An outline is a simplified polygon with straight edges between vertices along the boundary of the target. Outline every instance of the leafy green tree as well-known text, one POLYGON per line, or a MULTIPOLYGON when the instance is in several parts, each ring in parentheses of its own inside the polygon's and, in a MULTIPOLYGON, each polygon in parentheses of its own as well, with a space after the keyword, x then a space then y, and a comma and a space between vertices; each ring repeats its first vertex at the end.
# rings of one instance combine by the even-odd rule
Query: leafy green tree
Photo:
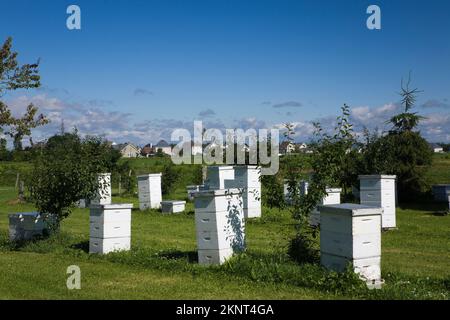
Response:
POLYGON ((337 119, 337 124, 331 134, 322 128, 321 123, 315 123, 315 141, 311 145, 313 152, 310 161, 313 172, 309 180, 308 193, 305 195, 297 198, 298 200, 293 202, 293 216, 296 220, 297 236, 291 241, 289 252, 294 259, 305 262, 317 261, 318 257, 318 248, 313 245, 317 242, 313 240, 317 235, 316 229, 309 226, 309 216, 312 211, 326 195, 326 189, 330 187, 341 187, 345 186, 347 179, 348 162, 351 161, 357 151, 355 147, 355 138, 352 125, 349 121, 350 113, 350 109, 346 104, 341 108, 342 113, 337 119))
POLYGON ((52 215, 53 229, 57 229, 61 221, 71 213, 75 203, 80 199, 91 199, 96 196, 99 187, 98 174, 107 171, 111 165, 107 160, 105 143, 99 138, 94 137, 80 138, 76 132, 53 136, 48 139, 47 143, 36 151, 29 187, 31 198, 39 212, 52 215))
POLYGON ((366 134, 366 142, 362 150, 363 157, 360 159, 359 170, 360 174, 393 174, 397 176, 397 184, 398 198, 403 201, 413 198, 428 189, 426 178, 426 172, 432 162, 432 151, 427 142, 416 129, 421 120, 425 118, 412 111, 418 90, 409 88, 410 81, 409 79, 405 87, 402 80, 401 90, 402 104, 405 111, 392 117, 389 121, 393 126, 387 135, 381 136, 366 134))
POLYGON ((172 162, 168 162, 170 163, 165 164, 162 172, 161 182, 162 194, 168 195, 173 189, 176 183, 179 179, 179 172, 175 167, 175 166, 172 162))
POLYGON ((28 105, 26 113, 21 117, 12 119, 10 125, 11 129, 6 133, 13 138, 14 150, 19 151, 23 149, 22 144, 22 140, 25 136, 29 136, 30 145, 33 146, 33 141, 31 135, 31 129, 48 124, 49 120, 42 114, 37 115, 38 108, 32 104, 28 105))
MULTIPOLYGON (((0 98, 4 96, 9 91, 13 91, 17 89, 24 89, 37 88, 40 86, 39 61, 33 64, 24 64, 20 66, 17 60, 18 53, 12 50, 12 38, 8 37, 0 50, 0 98)), ((38 108, 32 104, 29 105, 25 114, 19 118, 14 118, 11 113, 8 107, 4 102, 0 101, 0 127, 1 131, 5 125, 11 128, 7 134, 13 138, 15 150, 22 150, 22 138, 25 136, 30 136, 30 142, 32 145, 31 133, 31 129, 47 124, 50 121, 42 114, 37 115, 38 108)))
POLYGON ((262 194, 262 200, 264 204, 270 208, 279 208, 281 209, 285 207, 284 192, 284 186, 278 175, 265 175, 261 177, 261 183, 264 191, 262 194))

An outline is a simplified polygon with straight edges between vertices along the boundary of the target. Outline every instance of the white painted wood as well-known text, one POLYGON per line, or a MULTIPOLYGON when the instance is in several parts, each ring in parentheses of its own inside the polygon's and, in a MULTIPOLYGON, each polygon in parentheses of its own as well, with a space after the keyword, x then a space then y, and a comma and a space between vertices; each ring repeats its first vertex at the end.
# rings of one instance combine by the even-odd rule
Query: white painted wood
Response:
POLYGON ((242 192, 238 189, 225 189, 223 190, 206 190, 200 191, 195 194, 195 212, 216 212, 227 211, 231 208, 237 207, 242 208, 243 207, 242 192))
MULTIPOLYGON (((326 190, 327 194, 322 200, 320 204, 321 205, 329 205, 340 204, 340 194, 342 190, 341 188, 327 188, 326 190)), ((320 223, 320 211, 316 208, 310 213, 309 222, 311 226, 318 226, 320 223)))
POLYGON ((321 256, 321 264, 328 269, 334 270, 339 272, 343 272, 346 268, 349 263, 352 263, 354 268, 355 273, 359 274, 362 278, 369 280, 377 280, 381 279, 381 270, 380 266, 381 262, 381 257, 374 257, 362 259, 348 259, 343 257, 322 253, 321 256))
POLYGON ((237 231, 232 229, 226 230, 217 230, 216 232, 204 230, 197 231, 197 248, 201 250, 202 249, 238 249, 243 250, 244 236, 245 238, 244 229, 240 227, 237 231))
POLYGON ((110 238, 127 237, 131 237, 131 220, 126 221, 101 223, 90 222, 90 237, 97 238, 110 238))
POLYGON ((382 208, 368 206, 355 204, 339 204, 333 205, 318 206, 321 213, 320 251, 321 249, 321 264, 327 268, 333 270, 340 272, 344 271, 348 263, 353 263, 354 271, 366 280, 367 284, 372 286, 381 284, 381 271, 380 267, 381 255, 381 220, 382 208))
POLYGON ((167 200, 161 202, 161 209, 162 213, 179 213, 184 211, 185 209, 185 207, 186 201, 171 201, 167 200))
POLYGON ((208 265, 215 265, 222 264, 233 255, 233 251, 232 249, 228 249, 216 250, 212 249, 214 250, 198 250, 198 260, 199 264, 208 265))
POLYGON ((229 219, 228 211, 224 211, 220 212, 195 212, 195 222, 198 230, 213 231, 219 230, 223 230, 227 227, 229 219))
MULTIPOLYGON (((355 235, 338 232, 322 231, 321 228, 320 242, 321 252, 332 254, 348 258, 359 259, 372 257, 381 255, 381 235, 376 233, 368 234, 361 234, 355 235)), ((321 218, 321 224, 323 221, 321 218)))
POLYGON ((199 263, 208 264, 222 264, 225 258, 219 253, 223 250, 227 251, 226 257, 230 256, 233 252, 245 250, 245 224, 244 213, 242 205, 242 193, 237 189, 229 189, 225 190, 210 190, 200 191, 195 194, 195 217, 196 227, 197 245, 199 252, 199 263))
POLYGON ((121 250, 129 250, 130 246, 131 232, 131 210, 133 206, 132 204, 106 204, 104 205, 94 205, 90 207, 90 252, 104 254, 112 251, 121 250))
POLYGON ((156 173, 154 174, 149 174, 141 175, 137 176, 138 183, 139 205, 140 210, 151 209, 158 209, 161 207, 162 195, 161 185, 162 173, 156 173))
POLYGON ((234 173, 234 168, 231 166, 207 166, 207 178, 205 184, 209 189, 214 190, 219 190, 229 188, 233 188, 233 181, 235 176, 234 173))
POLYGON ((370 216, 352 217, 348 217, 340 215, 331 214, 327 214, 322 217, 323 225, 321 225, 321 231, 326 231, 338 233, 347 233, 351 230, 351 235, 372 234, 376 234, 381 228, 381 216, 375 216, 377 215, 370 216))
POLYGON ((131 210, 133 206, 132 204, 110 204, 112 205, 107 205, 91 206, 90 211, 90 222, 95 223, 114 223, 118 222, 131 221, 131 210))
POLYGON ((111 183, 111 174, 109 173, 102 173, 98 175, 98 179, 99 187, 97 194, 91 201, 91 205, 105 204, 109 204, 112 202, 111 183))
POLYGON ((116 251, 126 251, 130 250, 131 244, 131 237, 124 237, 122 238, 109 238, 105 239, 99 238, 90 238, 89 249, 89 253, 101 254, 105 254, 116 251))
POLYGON ((396 176, 390 175, 362 175, 358 177, 360 181, 360 202, 362 205, 366 205, 378 207, 382 207, 383 210, 382 215, 382 228, 396 228, 396 221, 395 217, 396 213, 396 176))

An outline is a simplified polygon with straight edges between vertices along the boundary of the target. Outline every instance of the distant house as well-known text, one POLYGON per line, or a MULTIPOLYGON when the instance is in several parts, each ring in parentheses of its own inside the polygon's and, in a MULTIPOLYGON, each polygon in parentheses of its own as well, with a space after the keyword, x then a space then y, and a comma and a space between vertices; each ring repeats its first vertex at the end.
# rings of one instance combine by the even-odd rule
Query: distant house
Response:
POLYGON ((135 158, 140 156, 141 152, 140 148, 135 145, 131 143, 125 143, 123 144, 113 144, 113 148, 119 150, 122 156, 122 157, 129 158, 135 158))
POLYGON ((164 140, 160 140, 154 147, 155 152, 159 152, 157 151, 160 150, 165 154, 170 155, 172 155, 172 147, 164 140))
POLYGON ((144 146, 141 150, 141 156, 146 157, 148 157, 154 154, 154 149, 152 144, 148 144, 144 146))
POLYGON ((283 141, 279 146, 279 151, 280 155, 294 153, 295 151, 295 144, 291 141, 283 141))
POLYGON ((203 148, 201 144, 195 144, 194 141, 190 141, 192 142, 185 142, 184 147, 185 148, 191 148, 191 155, 201 155, 203 152, 203 148))
POLYGON ((430 146, 434 153, 442 153, 444 152, 443 147, 435 143, 430 143, 430 146))
POLYGON ((303 151, 307 149, 308 147, 309 146, 305 143, 296 143, 295 147, 296 147, 297 150, 302 152, 303 151))

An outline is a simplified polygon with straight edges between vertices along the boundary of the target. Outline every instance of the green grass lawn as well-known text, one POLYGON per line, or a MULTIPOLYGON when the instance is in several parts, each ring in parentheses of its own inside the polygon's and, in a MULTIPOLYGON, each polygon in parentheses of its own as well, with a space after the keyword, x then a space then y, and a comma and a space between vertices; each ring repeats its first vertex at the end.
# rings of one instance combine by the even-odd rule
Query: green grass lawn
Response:
MULTIPOLYGON (((218 267, 200 267, 196 261, 195 224, 192 204, 188 203, 186 212, 178 215, 162 215, 155 211, 142 212, 134 210, 132 216, 132 251, 99 256, 88 254, 89 228, 89 213, 87 209, 78 209, 63 223, 61 233, 57 236, 15 248, 8 241, 8 213, 32 210, 32 205, 15 204, 16 193, 12 187, 0 187, 0 298, 7 299, 233 299, 350 299, 354 298, 383 299, 450 299, 450 216, 439 216, 438 211, 443 210, 443 205, 404 206, 397 209, 398 230, 382 233, 382 273, 387 285, 381 290, 367 290, 347 274, 337 274, 323 270, 319 265, 294 262, 287 254, 287 247, 295 233, 294 224, 289 212, 264 208, 262 218, 247 222, 247 252, 218 267), (68 290, 66 286, 66 270, 69 265, 79 265, 82 273, 82 290, 68 290)), ((137 208, 137 198, 115 198, 113 202, 133 202, 137 208)), ((184 198, 183 190, 179 189, 170 197, 184 198)))

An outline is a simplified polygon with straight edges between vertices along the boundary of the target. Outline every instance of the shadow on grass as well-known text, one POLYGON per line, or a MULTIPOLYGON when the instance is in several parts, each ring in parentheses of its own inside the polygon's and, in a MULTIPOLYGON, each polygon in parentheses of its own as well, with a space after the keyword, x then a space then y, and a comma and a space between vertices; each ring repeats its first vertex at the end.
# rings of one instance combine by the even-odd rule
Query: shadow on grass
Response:
POLYGON ((85 253, 89 253, 89 240, 85 240, 78 243, 74 244, 70 246, 71 249, 80 250, 84 251, 85 253))
POLYGON ((413 203, 409 202, 403 202, 398 205, 402 210, 412 210, 432 212, 437 212, 444 211, 448 209, 448 203, 444 202, 426 201, 420 201, 422 202, 417 202, 413 203))
POLYGON ((170 260, 185 260, 189 262, 190 263, 198 263, 198 256, 197 251, 186 251, 174 250, 171 250, 167 251, 163 251, 159 253, 158 252, 158 257, 170 260))

